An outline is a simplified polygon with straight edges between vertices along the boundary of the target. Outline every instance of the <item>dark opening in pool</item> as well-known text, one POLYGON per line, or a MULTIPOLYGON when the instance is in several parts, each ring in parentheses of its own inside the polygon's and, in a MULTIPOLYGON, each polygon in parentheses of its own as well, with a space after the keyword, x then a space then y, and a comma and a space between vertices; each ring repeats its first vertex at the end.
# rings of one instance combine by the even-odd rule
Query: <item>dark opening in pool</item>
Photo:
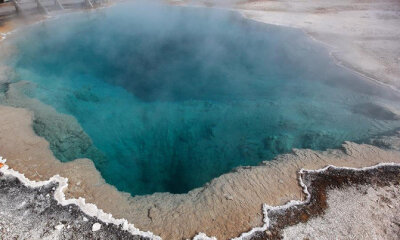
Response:
MULTIPOLYGON (((247 20, 234 13, 219 10, 125 3, 96 12, 70 15, 46 22, 27 30, 14 39, 19 50, 15 57, 15 67, 20 79, 36 83, 26 94, 54 107, 58 112, 73 115, 93 142, 96 151, 88 147, 57 142, 58 136, 50 137, 47 124, 36 123, 35 131, 40 135, 47 137, 54 153, 62 162, 82 157, 91 158, 107 182, 134 195, 161 192, 183 193, 202 185, 211 179, 242 165, 254 165, 295 148, 323 149, 336 147, 346 140, 356 141, 399 127, 399 119, 375 118, 354 110, 354 106, 365 106, 371 103, 388 104, 396 97, 335 65, 325 50, 297 30, 266 25, 247 20)), ((77 139, 75 131, 63 131, 63 139, 77 139)))

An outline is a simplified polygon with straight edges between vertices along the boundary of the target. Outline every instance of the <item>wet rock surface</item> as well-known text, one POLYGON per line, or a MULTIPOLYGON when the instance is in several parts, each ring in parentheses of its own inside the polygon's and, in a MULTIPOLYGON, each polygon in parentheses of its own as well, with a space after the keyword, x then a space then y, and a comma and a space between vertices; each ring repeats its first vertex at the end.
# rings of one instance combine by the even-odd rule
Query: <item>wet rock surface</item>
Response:
POLYGON ((65 206, 60 205, 54 197, 54 193, 57 187, 57 183, 52 183, 42 187, 34 188, 25 186, 20 180, 15 177, 0 173, 0 239, 108 239, 148 239, 141 236, 136 236, 124 230, 119 226, 112 224, 107 224, 94 217, 91 217, 81 211, 78 206, 72 204, 65 206))

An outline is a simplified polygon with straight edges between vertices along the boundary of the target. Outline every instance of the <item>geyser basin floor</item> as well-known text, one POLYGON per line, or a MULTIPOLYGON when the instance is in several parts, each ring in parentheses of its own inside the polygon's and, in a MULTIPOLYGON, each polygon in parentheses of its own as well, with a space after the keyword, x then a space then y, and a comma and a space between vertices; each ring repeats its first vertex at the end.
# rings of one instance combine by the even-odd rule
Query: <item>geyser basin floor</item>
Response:
MULTIPOLYGON (((133 195, 161 192, 181 193, 186 192, 240 165, 254 165, 295 148, 309 148, 320 150, 339 146, 345 140, 359 141, 395 129, 400 123, 396 115, 380 105, 393 105, 392 101, 399 100, 398 96, 365 81, 335 65, 324 49, 316 45, 300 31, 255 23, 228 12, 205 9, 194 9, 155 5, 144 5, 128 3, 88 14, 76 14, 60 18, 29 29, 15 38, 18 52, 14 60, 17 76, 15 80, 25 80, 35 84, 14 84, 13 88, 54 107, 59 112, 74 116, 82 127, 79 131, 57 131, 48 125, 54 119, 47 119, 34 109, 38 120, 34 122, 35 131, 47 139, 56 157, 64 162, 86 157, 92 159, 107 182, 133 195), (81 144, 75 144, 78 137, 81 144)), ((27 107, 17 100, 10 105, 27 107)), ((59 129, 68 128, 60 124, 59 129)))

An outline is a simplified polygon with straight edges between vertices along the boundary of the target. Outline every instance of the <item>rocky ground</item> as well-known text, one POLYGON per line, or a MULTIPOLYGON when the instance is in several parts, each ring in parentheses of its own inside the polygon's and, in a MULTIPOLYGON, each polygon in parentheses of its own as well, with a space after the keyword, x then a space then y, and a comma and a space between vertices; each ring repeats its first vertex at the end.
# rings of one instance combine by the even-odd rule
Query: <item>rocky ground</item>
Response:
POLYGON ((334 236, 341 239, 400 239, 400 189, 398 184, 382 187, 378 187, 374 185, 367 185, 355 186, 343 189, 337 188, 331 189, 328 193, 328 199, 327 203, 329 207, 322 216, 312 219, 305 223, 301 223, 287 228, 283 230, 282 235, 284 239, 330 239, 334 236))
POLYGON ((149 239, 138 235, 133 235, 114 224, 107 224, 95 217, 92 217, 86 214, 76 205, 72 204, 63 207, 54 197, 54 193, 58 185, 56 182, 44 186, 35 188, 26 186, 17 178, 0 172, 0 239, 46 239, 50 240, 57 239, 126 239, 149 239))
MULTIPOLYGON (((399 239, 400 235, 400 164, 381 164, 374 167, 359 169, 328 167, 321 170, 300 170, 299 175, 299 180, 304 192, 304 201, 293 201, 281 206, 272 207, 264 205, 265 222, 264 227, 254 231, 250 234, 244 233, 239 239, 247 240, 270 239, 329 239, 333 237, 341 239, 399 239)), ((60 191, 58 182, 54 181, 38 186, 28 186, 15 175, 1 169, 0 174, 0 239, 151 239, 151 237, 133 234, 123 229, 121 225, 106 223, 98 218, 87 214, 75 204, 60 204, 56 192, 60 191)), ((196 236, 196 240, 209 239, 206 234, 196 236)))
POLYGON ((362 170, 345 169, 329 167, 324 170, 310 171, 304 171, 300 172, 301 181, 304 185, 305 192, 308 196, 304 202, 299 204, 289 203, 285 206, 273 207, 266 206, 265 210, 268 218, 268 229, 264 231, 259 231, 249 237, 249 239, 364 239, 400 239, 400 165, 382 165, 375 168, 370 168, 362 170))

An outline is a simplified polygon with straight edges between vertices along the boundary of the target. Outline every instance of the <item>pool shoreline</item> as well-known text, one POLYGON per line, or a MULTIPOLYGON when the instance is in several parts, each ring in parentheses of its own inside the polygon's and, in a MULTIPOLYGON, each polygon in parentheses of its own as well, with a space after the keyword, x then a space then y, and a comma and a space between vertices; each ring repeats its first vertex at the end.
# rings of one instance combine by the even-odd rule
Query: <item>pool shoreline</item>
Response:
MULTIPOLYGON (((186 194, 179 194, 157 193, 145 196, 131 197, 127 194, 119 192, 112 186, 105 183, 91 161, 87 159, 75 160, 69 163, 62 163, 55 159, 48 147, 48 143, 33 132, 32 125, 33 114, 26 110, 0 106, 1 123, 6 123, 0 130, 2 136, 0 140, 1 150, 0 155, 8 159, 8 165, 12 168, 27 175, 29 179, 46 180, 58 173, 70 179, 70 186, 66 193, 67 197, 85 197, 88 202, 94 203, 100 208, 120 218, 126 218, 141 230, 150 231, 167 239, 191 238, 199 232, 204 232, 209 236, 216 236, 220 239, 235 237, 253 227, 260 226, 263 222, 263 217, 261 209, 262 204, 275 205, 280 205, 292 199, 302 199, 302 193, 297 181, 297 172, 300 168, 317 169, 330 164, 338 166, 361 167, 369 166, 382 162, 400 162, 400 153, 396 150, 384 150, 367 144, 344 143, 343 149, 331 150, 321 152, 304 149, 300 150, 295 150, 290 154, 284 154, 271 161, 265 162, 255 167, 240 167, 212 180, 203 187, 194 189, 186 194), (191 225, 191 229, 172 229, 178 225, 182 228, 183 224, 191 225), (112 205, 105 195, 113 195, 112 205), (17 133, 12 131, 18 127, 17 133)), ((400 143, 399 139, 395 139, 396 144, 400 143)))
POLYGON ((297 28, 302 30, 315 40, 324 44, 330 49, 332 55, 340 66, 347 68, 366 78, 398 91, 400 87, 399 79, 400 75, 400 60, 398 56, 400 49, 398 42, 400 30, 396 27, 400 22, 400 17, 396 14, 400 9, 400 3, 393 1, 383 1, 379 3, 370 3, 366 1, 340 1, 323 3, 316 1, 308 1, 300 0, 289 3, 284 1, 272 2, 262 1, 247 1, 232 7, 247 17, 256 21, 272 24, 297 28))
MULTIPOLYGON (((302 189, 298 186, 297 172, 300 168, 317 169, 330 164, 341 166, 358 167, 369 166, 382 162, 400 162, 400 153, 396 150, 384 150, 367 144, 344 143, 343 149, 318 152, 307 150, 295 150, 290 154, 280 155, 277 159, 263 163, 259 166, 253 167, 240 167, 231 172, 214 179, 204 187, 193 190, 187 194, 174 194, 161 193, 133 198, 116 190, 113 186, 105 183, 91 161, 87 159, 77 160, 67 163, 61 163, 53 157, 46 141, 33 133, 29 121, 16 121, 7 113, 9 119, 0 119, 4 123, 25 126, 19 126, 20 133, 7 131, 0 129, 2 136, 21 136, 13 143, 0 142, 8 151, 2 151, 3 156, 8 156, 8 165, 13 169, 24 173, 29 179, 40 180, 46 180, 57 174, 69 178, 69 187, 65 193, 68 198, 84 197, 87 202, 94 203, 100 208, 118 218, 126 218, 138 228, 145 231, 154 231, 152 225, 153 220, 158 222, 158 231, 154 234, 159 234, 166 239, 179 239, 179 235, 168 233, 163 229, 170 229, 177 225, 183 226, 186 222, 196 225, 191 229, 192 233, 185 237, 192 237, 198 232, 206 232, 208 236, 216 235, 221 239, 234 237, 252 227, 261 226, 263 217, 261 209, 262 204, 275 205, 280 205, 292 199, 302 199, 302 189), (227 236, 217 235, 222 226, 227 225, 227 219, 238 219, 229 224, 235 226, 227 236), (215 214, 224 214, 219 221, 212 221, 213 217, 208 217, 210 206, 214 207, 215 214), (250 225, 246 217, 254 215, 259 222, 250 225), (169 222, 158 221, 158 217, 162 219, 171 218, 169 222), (30 138, 26 138, 26 131, 30 132, 30 138), (212 224, 214 231, 207 231, 212 224), (176 216, 176 207, 181 214, 176 216), (163 203, 171 208, 164 209, 163 203), (141 224, 147 222, 147 227, 141 224), (199 217, 204 221, 198 222, 199 217), (110 205, 110 198, 114 199, 110 205), (135 209, 142 209, 135 213, 135 209)), ((7 107, 1 107, 0 112, 5 113, 5 110, 19 112, 22 116, 13 116, 17 119, 25 119, 32 115, 26 110, 7 107)), ((399 137, 395 135, 393 139, 394 144, 399 144, 399 137)), ((384 137, 382 142, 386 142, 391 138, 384 137)))

